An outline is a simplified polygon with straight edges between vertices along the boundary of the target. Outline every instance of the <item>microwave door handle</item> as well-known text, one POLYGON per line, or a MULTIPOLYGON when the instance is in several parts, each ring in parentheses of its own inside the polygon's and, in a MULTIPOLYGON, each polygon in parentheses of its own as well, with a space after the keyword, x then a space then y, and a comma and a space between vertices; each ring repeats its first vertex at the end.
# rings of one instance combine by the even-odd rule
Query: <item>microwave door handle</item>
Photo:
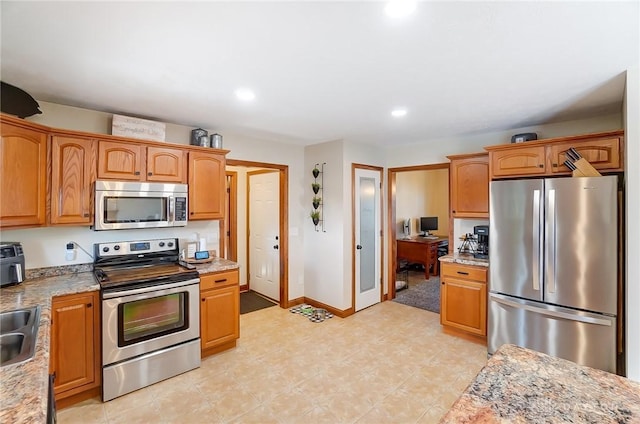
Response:
POLYGON ((175 219, 175 199, 173 196, 169 196, 168 199, 168 205, 169 211, 168 216, 168 220, 170 223, 174 223, 175 219))

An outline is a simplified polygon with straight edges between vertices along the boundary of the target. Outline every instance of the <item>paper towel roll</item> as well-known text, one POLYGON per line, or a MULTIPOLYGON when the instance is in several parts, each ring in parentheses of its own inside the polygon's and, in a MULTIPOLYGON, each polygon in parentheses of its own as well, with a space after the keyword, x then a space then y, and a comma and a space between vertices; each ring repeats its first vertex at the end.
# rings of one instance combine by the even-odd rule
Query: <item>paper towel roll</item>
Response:
POLYGON ((199 245, 199 251, 206 251, 207 249, 206 243, 206 239, 204 238, 200 238, 199 245))

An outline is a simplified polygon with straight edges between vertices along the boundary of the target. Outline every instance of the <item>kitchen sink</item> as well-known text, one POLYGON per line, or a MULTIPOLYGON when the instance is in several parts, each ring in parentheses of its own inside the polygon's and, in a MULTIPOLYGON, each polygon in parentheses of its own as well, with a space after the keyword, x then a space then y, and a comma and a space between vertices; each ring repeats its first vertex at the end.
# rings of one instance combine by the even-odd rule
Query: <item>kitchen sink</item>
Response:
POLYGON ((3 312, 0 313, 0 366, 3 366, 20 363, 32 358, 34 354, 40 317, 40 305, 35 307, 3 312))

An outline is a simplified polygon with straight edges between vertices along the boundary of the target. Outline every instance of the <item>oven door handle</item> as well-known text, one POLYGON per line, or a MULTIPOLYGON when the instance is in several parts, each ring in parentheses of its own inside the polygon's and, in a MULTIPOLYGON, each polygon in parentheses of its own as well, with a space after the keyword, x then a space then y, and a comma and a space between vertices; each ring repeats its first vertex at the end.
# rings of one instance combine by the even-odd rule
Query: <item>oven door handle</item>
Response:
POLYGON ((115 291, 107 290, 103 290, 103 299, 110 299, 118 297, 127 296, 152 292, 158 291, 199 284, 200 279, 192 279, 190 280, 167 284, 158 285, 135 289, 127 289, 115 291))

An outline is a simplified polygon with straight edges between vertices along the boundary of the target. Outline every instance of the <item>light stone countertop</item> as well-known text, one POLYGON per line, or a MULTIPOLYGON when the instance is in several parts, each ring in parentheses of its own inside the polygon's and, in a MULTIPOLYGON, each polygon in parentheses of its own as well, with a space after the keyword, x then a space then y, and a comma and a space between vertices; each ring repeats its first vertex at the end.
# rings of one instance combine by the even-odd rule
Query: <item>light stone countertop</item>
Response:
POLYGON ((503 345, 491 358, 440 422, 441 424, 478 423, 640 423, 640 384, 611 373, 579 365, 569 361, 513 345, 503 345))
MULTIPOLYGON (((37 336, 35 353, 32 359, 22 363, 0 367, 0 423, 46 423, 50 342, 51 302, 52 297, 100 290, 100 286, 95 280, 89 265, 77 268, 61 267, 44 268, 27 272, 27 277, 42 276, 29 279, 21 284, 0 288, 0 311, 28 308, 37 305, 41 306, 40 322, 37 336), (84 272, 55 275, 60 272, 67 272, 71 269, 77 269, 84 272)), ((238 263, 217 257, 211 262, 203 264, 194 264, 200 274, 210 273, 240 268, 238 263)))
POLYGON ((454 254, 449 254, 439 257, 439 261, 444 262, 455 263, 467 265, 481 266, 485 267, 489 267, 489 261, 486 259, 482 259, 474 258, 472 254, 464 253, 452 253, 454 254))
POLYGON ((216 258, 212 261, 207 263, 198 264, 194 264, 199 274, 204 274, 217 272, 231 270, 239 268, 239 264, 235 262, 226 259, 220 258, 216 258))

